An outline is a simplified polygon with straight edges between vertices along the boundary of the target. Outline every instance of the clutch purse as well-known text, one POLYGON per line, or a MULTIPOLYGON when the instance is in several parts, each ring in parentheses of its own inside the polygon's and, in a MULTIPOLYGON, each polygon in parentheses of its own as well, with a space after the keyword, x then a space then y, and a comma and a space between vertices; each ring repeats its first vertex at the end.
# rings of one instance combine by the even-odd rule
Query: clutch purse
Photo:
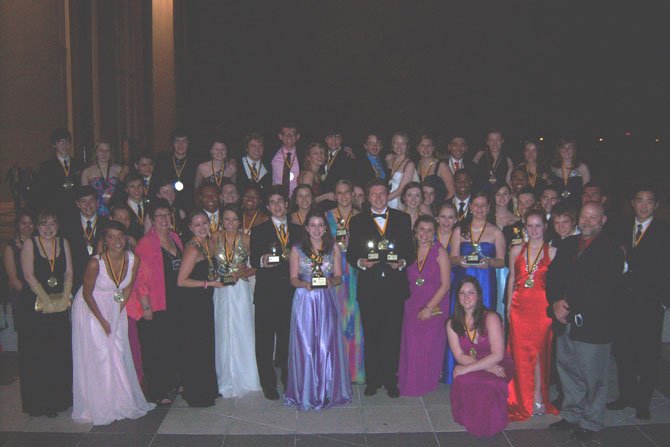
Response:
POLYGON ((39 295, 36 297, 35 304, 35 311, 43 313, 56 313, 66 311, 71 305, 71 300, 69 296, 66 297, 64 293, 54 293, 56 294, 39 295))

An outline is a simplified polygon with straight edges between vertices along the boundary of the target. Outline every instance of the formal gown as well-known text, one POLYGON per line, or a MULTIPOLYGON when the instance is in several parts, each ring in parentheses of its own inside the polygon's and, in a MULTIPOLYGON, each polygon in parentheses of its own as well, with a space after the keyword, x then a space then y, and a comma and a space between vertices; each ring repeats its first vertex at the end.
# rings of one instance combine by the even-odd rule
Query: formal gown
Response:
MULTIPOLYGON (((176 331, 181 342, 179 348, 181 383, 183 387, 182 398, 192 407, 202 407, 213 406, 219 393, 217 383, 215 360, 215 339, 213 299, 213 288, 181 288, 175 307, 176 331)), ((205 259, 196 263, 189 278, 203 282, 208 278, 209 262, 205 259)))
POLYGON ((442 244, 436 243, 430 248, 421 273, 416 262, 410 265, 407 270, 411 296, 404 304, 404 313, 401 340, 398 385, 401 395, 408 396, 420 396, 434 390, 437 386, 441 375, 446 343, 446 334, 445 323, 448 317, 449 309, 449 290, 438 305, 443 314, 434 316, 427 320, 418 320, 417 316, 419 312, 432 298, 441 285, 440 270, 437 261, 439 250, 443 250, 442 244), (417 279, 423 279, 423 284, 418 286, 417 279))
MULTIPOLYGON (((19 319, 18 344, 18 356, 20 387, 23 411, 36 416, 59 412, 68 409, 72 403, 72 358, 71 325, 68 311, 53 313, 36 312, 34 308, 36 296, 25 282, 19 298, 17 319, 19 319)), ((55 260, 53 274, 50 268, 49 261, 39 253, 37 238, 33 238, 34 275, 47 293, 62 293, 64 276, 66 268, 66 257, 63 248, 63 239, 59 238, 60 251, 55 260), (54 287, 49 287, 47 281, 50 276, 57 278, 58 284, 54 287)))
MULTIPOLYGON (((460 375, 453 380, 450 393, 451 409, 454 421, 464 426, 467 431, 477 436, 492 436, 502 431, 508 425, 507 407, 508 383, 513 374, 513 364, 510 356, 506 355, 500 363, 505 369, 505 378, 501 378, 492 373, 482 370, 460 375)), ((476 351, 476 359, 479 360, 491 353, 489 338, 478 333, 474 344, 466 334, 459 336, 459 343, 463 351, 467 353, 473 347, 476 351)))
MULTIPOLYGON (((110 325, 111 333, 107 335, 83 298, 83 286, 79 291, 74 300, 72 311, 73 389, 73 407, 72 418, 77 422, 104 425, 120 419, 135 419, 143 416, 155 406, 147 402, 140 387, 135 370, 128 338, 128 321, 125 307, 120 309, 120 304, 112 298, 117 288, 107 271, 104 258, 97 256, 99 264, 99 272, 92 294, 102 316, 110 325)), ((133 253, 128 253, 127 273, 118 288, 124 289, 130 282, 135 259, 133 253)))
MULTIPOLYGON (((219 393, 225 398, 241 397, 250 392, 261 390, 260 381, 256 364, 253 294, 250 282, 241 278, 233 285, 228 285, 214 290, 215 359, 219 393)), ((228 271, 235 272, 242 266, 246 265, 248 260, 248 254, 241 237, 237 237, 235 244, 233 256, 228 271)), ((219 240, 216 249, 217 260, 221 259, 226 260, 225 249, 219 240)))
MULTIPOLYGON (((396 192, 400 186, 404 172, 405 163, 403 165, 403 169, 395 172, 391 175, 389 182, 390 193, 396 192)), ((388 201, 388 206, 395 209, 402 210, 402 204, 400 196, 395 198, 388 201)), ((414 175, 411 181, 419 182, 419 177, 417 172, 415 171, 414 175)))
POLYGON ((578 207, 581 203, 581 194, 583 187, 583 177, 579 170, 573 168, 567 175, 567 185, 564 179, 562 169, 552 166, 550 169, 550 177, 553 185, 557 186, 559 191, 559 202, 562 203, 578 207), (566 190, 568 194, 564 194, 566 190))
MULTIPOLYGON (((496 275, 496 300, 494 305, 492 305, 492 310, 495 310, 498 314, 502 316, 506 315, 505 310, 506 297, 507 287, 507 279, 509 275, 509 268, 505 266, 505 267, 495 269, 496 275)), ((503 317, 503 324, 505 324, 505 320, 503 317)))
MULTIPOLYGON (((301 410, 318 410, 351 403, 352 391, 347 361, 340 324, 337 299, 332 288, 321 288, 309 290, 299 287, 295 292, 292 307, 290 328, 287 390, 284 399, 285 405, 296 407, 301 410)), ((299 261, 299 278, 303 281, 311 281, 312 273, 312 262, 298 247, 299 261)), ((332 252, 324 256, 321 269, 328 278, 332 277, 334 258, 332 252)))
POLYGON ((110 202, 120 184, 120 179, 115 176, 110 176, 106 181, 101 177, 96 177, 90 180, 89 184, 97 191, 97 213, 102 216, 108 217, 110 214, 110 202))
POLYGON ((527 269, 525 244, 514 264, 515 272, 515 286, 511 301, 508 349, 514 360, 515 378, 510 382, 508 403, 510 420, 516 421, 528 419, 533 413, 534 396, 535 366, 539 355, 542 399, 547 413, 558 414, 557 409, 551 404, 549 396, 549 380, 551 365, 552 337, 551 325, 552 321, 547 315, 546 311, 548 304, 546 296, 546 272, 551 261, 547 244, 544 248, 543 258, 539 262, 532 276, 534 284, 531 288, 525 287, 525 282, 530 278, 527 269))
MULTIPOLYGON (((457 294, 458 283, 466 276, 472 276, 477 279, 482 289, 482 298, 484 306, 488 309, 492 310, 496 310, 497 290, 496 268, 481 269, 474 267, 463 267, 458 264, 455 268, 451 291, 450 316, 453 312, 455 304, 458 299, 457 294)), ((455 362, 450 350, 444 360, 443 379, 443 383, 452 383, 453 373, 455 362)), ((496 253, 495 244, 491 242, 480 242, 481 257, 496 258, 496 253)), ((466 256, 474 252, 471 241, 462 241, 460 245, 460 256, 466 256)))
MULTIPOLYGON (((334 292, 337 298, 339 309, 341 327, 344 338, 344 344, 349 366, 349 372, 352 383, 361 384, 365 383, 363 336, 363 332, 358 302, 356 298, 357 276, 357 270, 351 267, 347 262, 346 251, 342 249, 342 283, 334 288, 334 292)), ((326 214, 331 233, 335 238, 338 227, 337 219, 331 211, 326 214)), ((342 245, 346 248, 347 241, 342 245)))

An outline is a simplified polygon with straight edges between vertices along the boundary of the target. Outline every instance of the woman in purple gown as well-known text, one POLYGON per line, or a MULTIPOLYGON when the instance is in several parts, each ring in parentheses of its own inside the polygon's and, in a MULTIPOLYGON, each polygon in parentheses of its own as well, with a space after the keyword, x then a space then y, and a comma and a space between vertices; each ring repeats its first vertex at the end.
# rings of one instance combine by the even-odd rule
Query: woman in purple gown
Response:
POLYGON ((465 427, 467 431, 477 436, 492 436, 504 429, 508 422, 507 409, 508 383, 512 377, 513 360, 505 353, 504 342, 504 332, 500 316, 494 312, 486 310, 482 300, 482 290, 477 279, 471 276, 465 276, 458 285, 454 311, 447 325, 447 333, 449 345, 457 364, 454 368, 451 395, 452 414, 455 421, 465 427))
POLYGON ((301 410, 322 409, 350 403, 352 394, 348 366, 340 324, 337 299, 333 288, 341 283, 341 254, 339 248, 330 235, 325 217, 320 213, 310 212, 305 220, 302 243, 292 248, 290 258, 290 282, 296 289, 293 301, 290 329, 288 371, 289 375, 284 401, 286 405, 296 407, 301 410))
POLYGON ((410 288, 410 298, 405 301, 400 353, 398 384, 401 395, 408 396, 420 396, 434 390, 439 382, 446 344, 445 323, 449 309, 448 293, 450 285, 451 266, 448 255, 439 242, 435 241, 436 223, 432 217, 423 215, 418 217, 414 227, 417 246, 417 260, 408 267, 407 271, 410 288))

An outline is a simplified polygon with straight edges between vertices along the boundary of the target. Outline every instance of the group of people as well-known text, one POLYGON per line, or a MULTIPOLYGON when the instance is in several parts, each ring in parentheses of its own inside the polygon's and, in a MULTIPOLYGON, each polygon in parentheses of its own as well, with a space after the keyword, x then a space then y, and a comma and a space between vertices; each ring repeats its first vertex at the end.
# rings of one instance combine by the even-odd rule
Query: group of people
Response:
POLYGON ((579 159, 574 138, 558 139, 551 164, 545 164, 541 142, 525 142, 522 163, 515 164, 504 149, 503 133, 493 128, 486 135, 486 147, 469 158, 466 138, 453 134, 445 154, 438 153, 434 137, 420 133, 413 153, 407 133, 393 133, 390 151, 382 158, 382 136, 372 133, 365 138, 363 154, 343 144, 342 135, 336 128, 298 154, 299 129, 285 124, 277 132, 282 146, 270 157, 264 157, 264 137, 254 132, 244 138, 244 156, 234 161, 221 138, 211 140, 211 160, 196 163, 185 131, 174 131, 171 151, 139 157, 133 169, 115 164, 110 144, 97 143, 92 164, 84 169, 70 154, 71 135, 61 128, 50 135, 55 155, 40 165, 30 202, 37 215, 25 210, 17 213, 17 238, 6 248, 5 263, 16 296, 21 390, 24 412, 51 416, 73 405, 73 419, 103 425, 118 419, 140 417, 156 405, 170 405, 178 392, 191 407, 212 406, 218 396, 239 397, 254 391, 302 410, 328 408, 352 402, 352 384, 365 384, 364 396, 375 395, 383 385, 389 397, 425 395, 443 382, 450 383, 453 419, 475 435, 490 436, 504 429, 509 421, 560 411, 561 419, 551 428, 571 431, 576 439, 587 440, 603 427, 610 348, 613 341, 619 376, 619 398, 606 408, 636 407, 637 418, 648 419, 660 347, 664 307, 670 300, 660 258, 670 247, 670 229, 654 215, 660 198, 651 186, 636 187, 632 195, 633 218, 613 217, 605 186, 591 178, 588 166, 579 159), (548 397, 552 382, 562 392, 555 402, 548 397))

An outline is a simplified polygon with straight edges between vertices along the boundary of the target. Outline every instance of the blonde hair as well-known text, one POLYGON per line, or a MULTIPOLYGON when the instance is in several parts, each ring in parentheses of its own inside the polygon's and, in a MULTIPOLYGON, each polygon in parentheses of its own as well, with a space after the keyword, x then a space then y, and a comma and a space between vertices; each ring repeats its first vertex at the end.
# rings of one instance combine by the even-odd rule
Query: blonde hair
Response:
POLYGON ((110 164, 114 164, 114 152, 110 143, 106 141, 99 141, 95 143, 92 154, 91 155, 91 163, 97 163, 98 159, 97 158, 97 152, 100 147, 104 145, 108 147, 110 151, 110 157, 109 162, 110 164))

